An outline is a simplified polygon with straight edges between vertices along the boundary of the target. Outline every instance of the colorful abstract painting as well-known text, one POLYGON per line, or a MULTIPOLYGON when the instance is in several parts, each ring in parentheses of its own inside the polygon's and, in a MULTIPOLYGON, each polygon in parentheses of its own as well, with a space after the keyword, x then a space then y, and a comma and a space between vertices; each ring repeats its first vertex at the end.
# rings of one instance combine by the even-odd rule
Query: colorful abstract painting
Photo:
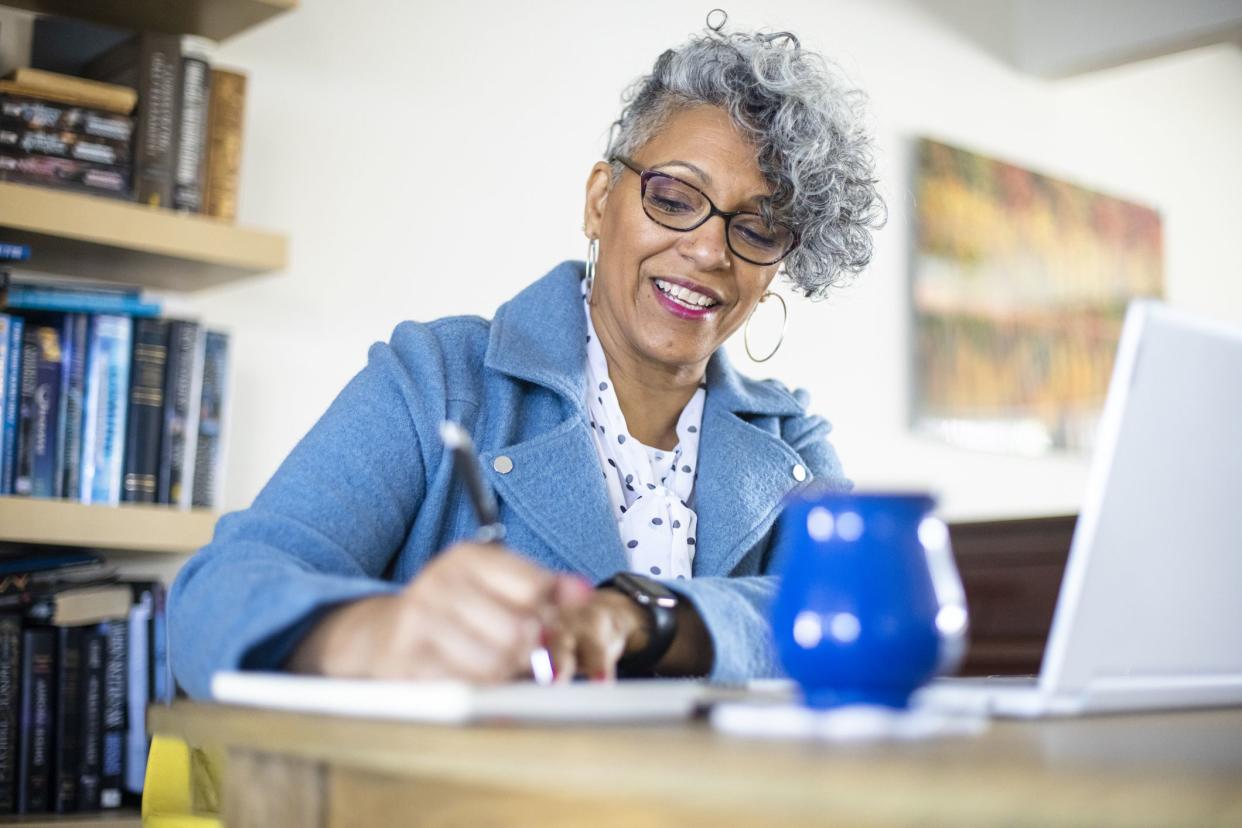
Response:
POLYGON ((1032 454, 1058 449, 1090 449, 1106 392, 1127 303, 1137 296, 1161 296, 1163 284, 1162 226, 1159 214, 1152 209, 938 142, 920 140, 916 176, 917 222, 912 281, 915 346, 913 423, 916 430, 967 447, 1032 454))

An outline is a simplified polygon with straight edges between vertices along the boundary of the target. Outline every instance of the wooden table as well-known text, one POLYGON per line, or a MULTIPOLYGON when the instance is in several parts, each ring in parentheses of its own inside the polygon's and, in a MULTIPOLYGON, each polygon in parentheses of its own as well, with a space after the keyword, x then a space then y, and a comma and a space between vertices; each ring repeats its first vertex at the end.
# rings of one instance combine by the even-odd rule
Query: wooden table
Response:
POLYGON ((570 727, 498 726, 446 727, 282 713, 185 702, 149 711, 150 730, 227 752, 223 809, 227 825, 238 828, 428 825, 433 826, 610 826, 987 825, 1242 826, 1242 710, 1200 711, 1031 722, 994 722, 985 735, 900 744, 840 745, 745 740, 718 734, 701 721, 678 726, 570 727))

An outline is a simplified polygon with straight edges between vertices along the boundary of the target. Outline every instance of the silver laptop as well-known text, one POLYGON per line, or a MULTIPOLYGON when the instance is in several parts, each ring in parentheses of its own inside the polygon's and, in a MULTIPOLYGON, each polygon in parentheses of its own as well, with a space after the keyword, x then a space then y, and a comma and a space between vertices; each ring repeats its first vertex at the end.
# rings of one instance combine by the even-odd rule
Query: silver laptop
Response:
POLYGON ((1076 528, 1039 677, 1027 679, 943 679, 920 691, 915 703, 941 709, 1026 717, 1134 710, 1242 704, 1242 331, 1198 320, 1152 301, 1138 301, 1128 311, 1104 409, 1084 503, 1076 528))

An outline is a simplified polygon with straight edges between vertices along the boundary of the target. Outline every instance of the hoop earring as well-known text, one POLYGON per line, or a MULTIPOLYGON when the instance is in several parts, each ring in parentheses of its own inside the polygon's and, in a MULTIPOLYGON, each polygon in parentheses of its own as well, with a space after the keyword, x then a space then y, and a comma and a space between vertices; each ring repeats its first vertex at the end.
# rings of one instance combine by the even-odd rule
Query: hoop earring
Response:
POLYGON ((743 331, 744 347, 749 358, 756 363, 766 362, 776 354, 782 344, 788 319, 788 311, 786 302, 780 294, 768 290, 759 300, 759 305, 771 297, 776 298, 781 304, 783 316, 780 335, 774 348, 767 355, 762 358, 755 357, 751 349, 749 339, 749 325, 758 304, 747 318, 743 331))
POLYGON ((596 270, 596 266, 598 255, 599 242, 597 238, 593 238, 589 241, 585 272, 585 294, 588 305, 590 303, 592 296, 596 270))

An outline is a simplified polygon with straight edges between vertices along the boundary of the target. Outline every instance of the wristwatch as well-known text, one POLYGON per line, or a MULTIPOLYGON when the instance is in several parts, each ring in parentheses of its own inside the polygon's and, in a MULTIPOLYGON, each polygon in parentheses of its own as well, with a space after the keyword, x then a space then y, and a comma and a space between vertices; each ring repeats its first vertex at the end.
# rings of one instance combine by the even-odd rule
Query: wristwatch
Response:
POLYGON ((656 580, 630 572, 618 572, 611 578, 599 585, 599 588, 611 588, 624 594, 646 611, 649 621, 649 639, 644 650, 623 657, 618 663, 618 673, 623 677, 650 677, 654 675, 654 668, 668 651, 677 633, 677 609, 679 601, 678 596, 656 580))

